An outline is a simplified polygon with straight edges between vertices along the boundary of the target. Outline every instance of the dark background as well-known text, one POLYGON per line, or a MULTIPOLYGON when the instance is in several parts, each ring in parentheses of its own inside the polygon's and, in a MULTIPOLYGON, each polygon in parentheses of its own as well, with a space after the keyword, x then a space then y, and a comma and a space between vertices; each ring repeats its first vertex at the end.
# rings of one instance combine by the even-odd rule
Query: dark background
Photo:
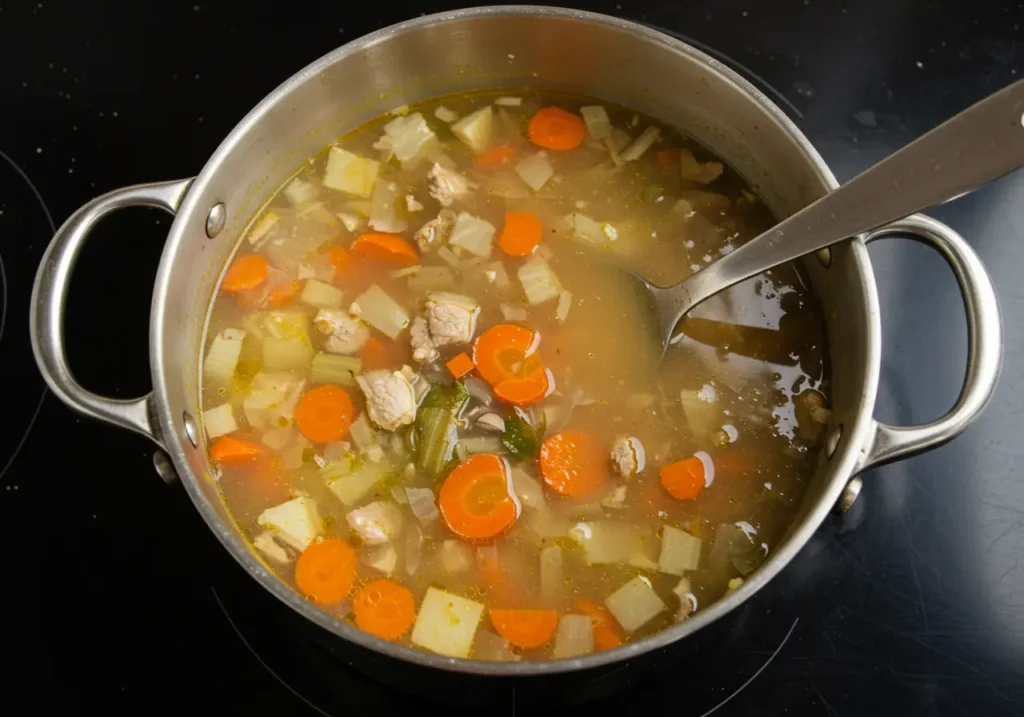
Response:
MULTIPOLYGON (((311 643, 292 617, 243 574, 209 534, 180 487, 167 487, 155 476, 145 440, 75 416, 42 388, 27 339, 28 300, 34 271, 54 227, 89 198, 120 185, 194 175, 236 122, 276 85, 323 53, 378 27, 449 6, 434 2, 224 4, 159 2, 39 3, 0 1, 0 376, 0 548, 4 653, 0 700, 33 707, 0 708, 9 714, 106 711, 115 714, 197 709, 293 714, 401 713, 428 710, 430 703, 375 684, 311 643)), ((1024 715, 1024 488, 1021 484, 1024 298, 1018 279, 1024 265, 1024 175, 1019 174, 931 213, 961 231, 984 258, 1000 292, 1007 340, 1002 388, 983 419, 960 439, 925 456, 867 473, 862 498, 850 513, 829 520, 785 574, 685 654, 670 652, 615 684, 613 694, 580 710, 663 710, 679 714, 938 715, 1024 715)), ((1024 75, 1024 6, 1018 2, 873 0, 710 0, 703 2, 591 2, 584 6, 679 32, 758 83, 797 121, 842 181, 974 101, 1024 75)), ((67 330, 72 366, 86 387, 130 397, 148 390, 147 325, 152 282, 169 217, 138 209, 108 220, 83 253, 71 293, 67 330)), ((956 286, 939 258, 908 242, 888 241, 871 247, 883 310, 884 354, 878 413, 892 422, 913 423, 936 417, 951 405, 963 374, 965 330, 956 286)), ((536 711, 511 695, 494 713, 536 711)))

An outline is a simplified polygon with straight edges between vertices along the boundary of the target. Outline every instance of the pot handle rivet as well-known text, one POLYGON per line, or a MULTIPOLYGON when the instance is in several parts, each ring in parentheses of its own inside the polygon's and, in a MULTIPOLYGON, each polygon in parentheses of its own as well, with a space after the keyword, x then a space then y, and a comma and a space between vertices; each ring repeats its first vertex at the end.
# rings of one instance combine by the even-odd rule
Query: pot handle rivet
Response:
POLYGON ((198 448, 200 443, 199 436, 199 430, 195 420, 186 410, 183 414, 183 421, 184 431, 186 436, 193 447, 198 448))
POLYGON ((206 233, 209 238, 214 238, 225 228, 227 217, 226 208, 223 203, 218 203, 211 208, 208 214, 206 221, 206 233))
POLYGON ((843 428, 842 424, 837 424, 829 429, 824 444, 825 459, 830 459, 834 454, 839 444, 843 432, 843 428))
POLYGON ((170 484, 177 482, 178 478, 177 474, 170 460, 166 454, 161 451, 155 451, 153 454, 153 461, 154 467, 157 473, 165 483, 170 484))
POLYGON ((857 500, 861 492, 864 483, 860 477, 854 477, 846 485, 836 505, 836 507, 840 513, 844 513, 848 511, 857 500))

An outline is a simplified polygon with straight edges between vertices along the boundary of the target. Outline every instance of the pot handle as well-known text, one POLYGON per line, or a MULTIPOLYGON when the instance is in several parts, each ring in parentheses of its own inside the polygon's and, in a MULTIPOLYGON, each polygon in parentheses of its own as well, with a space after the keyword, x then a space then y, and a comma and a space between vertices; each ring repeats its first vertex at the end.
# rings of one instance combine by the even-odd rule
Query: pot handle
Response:
POLYGON ((45 252, 36 275, 31 299, 30 330, 32 346, 38 367, 49 388, 66 404, 86 415, 139 433, 163 447, 158 428, 151 411, 152 393, 133 399, 121 399, 105 397, 87 390, 76 381, 67 363, 63 334, 64 310, 72 271, 80 250, 95 225, 108 213, 125 207, 146 206, 161 208, 172 214, 177 212, 191 184, 191 179, 136 185, 114 190, 92 200, 76 211, 57 231, 45 252))
POLYGON ((992 282, 977 254, 960 235, 944 224, 924 215, 916 214, 887 225, 865 236, 866 242, 894 234, 902 234, 926 244, 937 250, 950 266, 959 285, 967 318, 968 342, 967 366, 963 386, 954 406, 947 414, 930 423, 914 426, 892 426, 879 421, 872 422, 859 465, 860 471, 922 451, 950 440, 967 428, 978 416, 993 394, 1001 368, 1003 339, 999 305, 992 282))

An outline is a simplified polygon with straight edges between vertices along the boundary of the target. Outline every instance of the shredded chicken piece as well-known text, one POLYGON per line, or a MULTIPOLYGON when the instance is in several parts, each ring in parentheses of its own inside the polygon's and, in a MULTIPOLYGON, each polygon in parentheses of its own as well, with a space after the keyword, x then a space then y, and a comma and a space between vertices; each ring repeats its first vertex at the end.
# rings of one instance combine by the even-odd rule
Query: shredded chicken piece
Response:
POLYGON ((688 618, 696 609, 696 596, 692 593, 690 579, 683 577, 672 592, 680 599, 680 606, 675 616, 675 621, 680 622, 688 618))
POLYGON ((416 410, 415 391, 407 378, 400 371, 390 372, 383 370, 370 372, 356 377, 356 380, 366 397, 368 415, 371 421, 384 430, 395 430, 400 426, 414 423, 416 410))
POLYGON ((643 471, 645 466, 645 451, 643 445, 636 437, 628 436, 619 436, 615 439, 611 452, 611 460, 615 468, 623 477, 628 478, 643 471))
POLYGON ((415 233, 414 238, 421 251, 425 252, 430 251, 442 245, 448 238, 455 223, 457 216, 452 210, 444 209, 439 212, 437 217, 427 222, 415 233))
POLYGON ((433 362, 439 357, 438 347, 467 343, 472 340, 480 308, 476 301, 469 297, 445 292, 435 292, 429 296, 423 316, 416 317, 410 328, 411 342, 414 360, 423 363, 433 362))
POLYGON ((476 185, 460 173, 446 168, 436 161, 427 176, 429 192, 442 206, 447 207, 451 206, 455 200, 459 199, 466 195, 471 189, 475 189, 476 185))
POLYGON ((327 336, 324 346, 328 352, 340 354, 352 354, 358 352, 363 346, 369 337, 369 331, 365 325, 349 316, 347 312, 337 309, 322 309, 316 315, 313 323, 319 331, 327 336))
POLYGON ((413 359, 418 362, 423 363, 433 363, 440 355, 430 336, 427 320, 421 316, 417 316, 413 321, 410 328, 411 345, 413 350, 413 359))

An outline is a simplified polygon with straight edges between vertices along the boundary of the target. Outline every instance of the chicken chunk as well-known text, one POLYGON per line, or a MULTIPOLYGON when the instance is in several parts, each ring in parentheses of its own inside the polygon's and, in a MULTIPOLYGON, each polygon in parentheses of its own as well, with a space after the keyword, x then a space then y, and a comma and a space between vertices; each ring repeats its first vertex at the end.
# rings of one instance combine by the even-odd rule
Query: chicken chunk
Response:
POLYGON ((355 378, 365 396, 370 420, 382 429, 393 431, 401 426, 410 424, 415 420, 416 406, 415 391, 409 380, 399 371, 391 372, 384 370, 370 372, 355 378))
POLYGON ((345 311, 337 309, 321 309, 314 318, 314 324, 319 331, 327 336, 324 346, 328 352, 339 354, 354 354, 361 349, 369 337, 369 330, 365 325, 350 316, 345 311))
POLYGON ((451 206, 455 200, 460 199, 476 186, 463 175, 450 169, 445 168, 439 163, 435 163, 427 175, 428 187, 430 195, 445 207, 451 206))
POLYGON ((414 360, 423 363, 428 363, 437 359, 439 355, 438 348, 443 346, 469 343, 473 337, 480 308, 474 299, 466 296, 444 292, 436 292, 429 295, 423 316, 417 317, 412 324, 410 331, 414 360))
POLYGON ((414 360, 421 363, 431 363, 436 360, 440 355, 431 338, 429 331, 427 320, 422 316, 417 316, 413 321, 410 327, 410 337, 414 360))
POLYGON ((645 452, 642 444, 636 437, 628 436, 618 436, 614 441, 611 452, 611 461, 616 470, 625 478, 631 477, 643 471, 645 466, 645 452))
POLYGON ((427 222, 414 234, 414 238, 420 250, 424 252, 430 251, 442 245, 451 233, 456 221, 457 215, 451 209, 442 209, 435 218, 427 222))

